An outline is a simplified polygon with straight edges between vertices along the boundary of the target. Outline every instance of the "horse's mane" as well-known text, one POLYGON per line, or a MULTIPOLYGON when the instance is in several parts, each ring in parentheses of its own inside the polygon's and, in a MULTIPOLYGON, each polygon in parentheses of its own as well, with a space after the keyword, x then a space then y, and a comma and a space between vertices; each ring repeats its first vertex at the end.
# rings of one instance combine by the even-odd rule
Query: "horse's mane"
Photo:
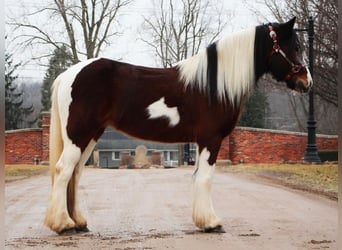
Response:
POLYGON ((212 44, 205 50, 200 52, 192 57, 182 61, 177 64, 180 73, 180 77, 184 82, 186 87, 196 87, 203 91, 211 97, 223 102, 227 99, 233 104, 240 101, 243 95, 247 93, 253 89, 253 85, 255 81, 254 58, 255 27, 244 30, 222 39, 212 44))

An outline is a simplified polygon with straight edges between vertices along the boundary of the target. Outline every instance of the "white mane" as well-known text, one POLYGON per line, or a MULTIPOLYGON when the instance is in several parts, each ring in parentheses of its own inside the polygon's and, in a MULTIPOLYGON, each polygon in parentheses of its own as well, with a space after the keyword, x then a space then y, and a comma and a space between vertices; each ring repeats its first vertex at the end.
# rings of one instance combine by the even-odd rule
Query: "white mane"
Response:
MULTIPOLYGON (((255 27, 253 28, 247 29, 220 40, 216 43, 217 53, 217 96, 219 100, 224 102, 227 96, 229 100, 233 105, 235 101, 240 101, 242 96, 252 90, 255 79, 254 64, 254 51, 255 27)), ((192 87, 197 86, 200 90, 205 91, 207 90, 207 68, 207 50, 204 50, 190 58, 179 62, 177 66, 180 72, 180 77, 185 83, 185 87, 191 86, 192 87)))

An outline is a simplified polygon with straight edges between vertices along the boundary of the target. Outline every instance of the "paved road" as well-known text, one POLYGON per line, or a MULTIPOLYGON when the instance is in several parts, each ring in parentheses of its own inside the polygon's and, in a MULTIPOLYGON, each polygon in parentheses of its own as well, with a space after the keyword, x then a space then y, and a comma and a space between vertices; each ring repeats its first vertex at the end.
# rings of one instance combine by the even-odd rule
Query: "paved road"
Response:
POLYGON ((217 213, 222 219, 226 234, 204 234, 195 228, 191 219, 191 195, 190 191, 192 170, 188 169, 115 170, 85 169, 80 186, 81 204, 91 232, 78 235, 58 236, 43 225, 43 220, 50 188, 50 176, 39 176, 6 184, 6 249, 124 249, 128 250, 143 249, 208 249, 212 250, 231 249, 258 249, 263 250, 272 249, 337 249, 337 202, 316 196, 241 178, 231 174, 215 172, 212 191, 214 204, 217 213))

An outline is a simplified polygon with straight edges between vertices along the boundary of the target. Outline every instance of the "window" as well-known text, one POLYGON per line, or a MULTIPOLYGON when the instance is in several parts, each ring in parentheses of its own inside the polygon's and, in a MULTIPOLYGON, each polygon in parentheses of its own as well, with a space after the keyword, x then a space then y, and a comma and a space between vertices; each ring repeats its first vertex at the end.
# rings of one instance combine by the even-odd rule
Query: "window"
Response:
POLYGON ((116 151, 112 152, 112 160, 120 160, 120 152, 119 151, 116 151))
POLYGON ((177 161, 178 159, 178 152, 176 151, 172 151, 168 152, 170 153, 170 160, 173 161, 177 161))
POLYGON ((178 161, 178 151, 164 151, 163 153, 163 157, 165 161, 178 161))

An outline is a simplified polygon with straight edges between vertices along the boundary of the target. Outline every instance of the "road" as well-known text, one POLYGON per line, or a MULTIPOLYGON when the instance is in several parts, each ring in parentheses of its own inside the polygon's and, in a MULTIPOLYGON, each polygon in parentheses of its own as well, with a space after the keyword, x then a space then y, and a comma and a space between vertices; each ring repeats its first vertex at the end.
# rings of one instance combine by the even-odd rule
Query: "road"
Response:
POLYGON ((81 206, 91 232, 75 235, 58 236, 42 224, 49 194, 51 189, 49 176, 37 176, 22 180, 6 183, 6 213, 5 217, 6 235, 6 249, 121 249, 129 250, 144 249, 208 249, 212 250, 231 249, 235 250, 242 249, 264 250, 271 249, 337 249, 337 202, 322 197, 268 184, 257 180, 253 181, 231 174, 216 172, 214 177, 212 191, 215 210, 222 220, 226 234, 206 234, 199 231, 191 221, 191 178, 193 170, 189 169, 110 170, 88 168, 83 172, 80 185, 81 206))

